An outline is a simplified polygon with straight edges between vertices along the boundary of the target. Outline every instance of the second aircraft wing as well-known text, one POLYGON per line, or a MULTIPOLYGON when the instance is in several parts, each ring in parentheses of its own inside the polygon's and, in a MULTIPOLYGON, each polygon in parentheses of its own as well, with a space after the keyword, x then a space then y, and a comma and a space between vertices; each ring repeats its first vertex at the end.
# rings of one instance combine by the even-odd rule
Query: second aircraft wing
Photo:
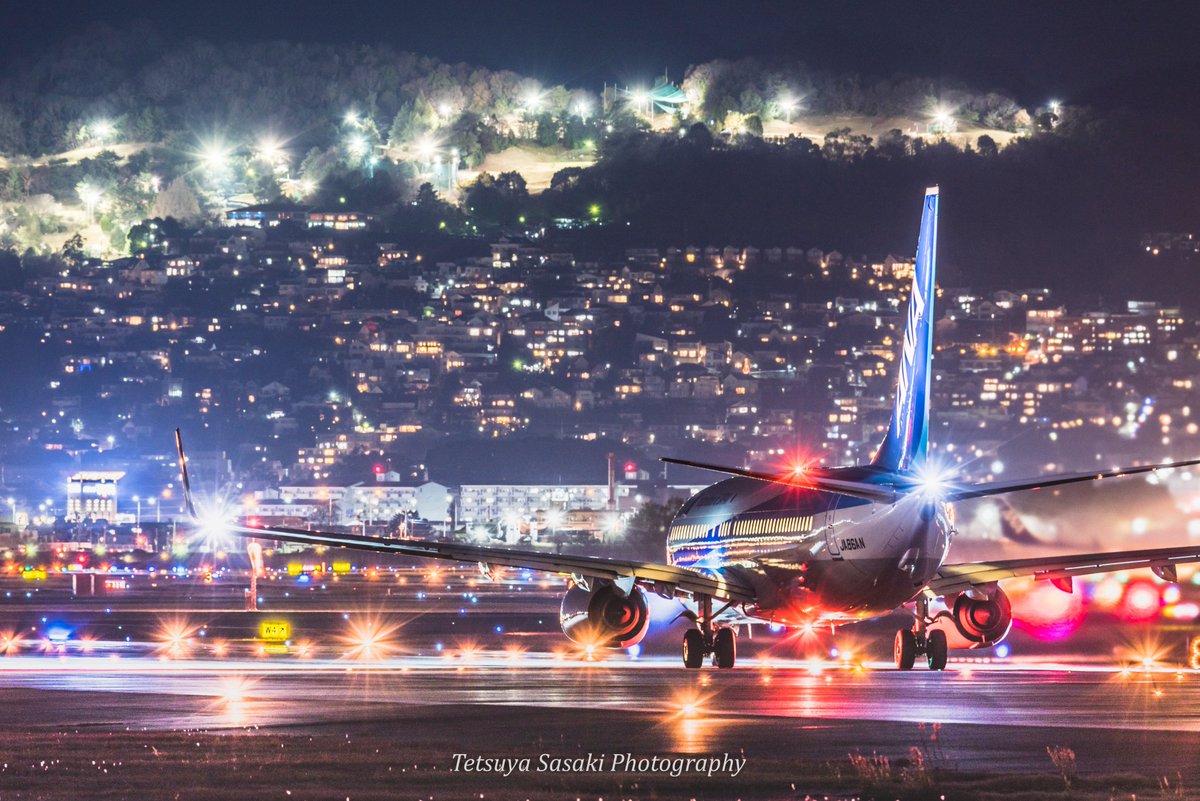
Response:
POLYGON ((1011 578, 1030 577, 1040 580, 1060 580, 1076 576, 1120 571, 1141 568, 1150 568, 1166 580, 1174 580, 1175 564, 1200 562, 1200 544, 1176 547, 1041 557, 943 565, 928 586, 930 590, 938 595, 964 591, 974 586, 980 586, 1011 578))
POLYGON ((667 594, 676 590, 744 603, 755 601, 755 592, 750 583, 732 575, 720 574, 712 575, 673 565, 613 559, 584 555, 557 554, 451 542, 443 542, 314 531, 286 528, 257 528, 234 525, 229 528, 239 535, 310 545, 343 547, 358 550, 524 569, 613 580, 632 578, 667 594))

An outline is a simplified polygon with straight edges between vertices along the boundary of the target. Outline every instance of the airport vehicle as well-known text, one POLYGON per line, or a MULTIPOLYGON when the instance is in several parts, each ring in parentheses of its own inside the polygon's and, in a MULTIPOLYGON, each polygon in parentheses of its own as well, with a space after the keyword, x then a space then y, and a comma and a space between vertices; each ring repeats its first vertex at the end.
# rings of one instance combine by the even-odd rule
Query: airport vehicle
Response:
MULTIPOLYGON (((1200 464, 1200 459, 983 484, 961 484, 927 457, 939 192, 935 186, 926 191, 892 416, 887 433, 870 463, 842 468, 799 467, 778 473, 668 459, 663 461, 722 473, 728 477, 692 496, 678 511, 668 533, 666 562, 659 564, 471 545, 281 528, 230 527, 243 536, 477 563, 487 572, 494 566, 528 568, 572 576, 559 616, 566 636, 593 646, 629 647, 643 638, 649 623, 647 591, 695 602, 683 643, 684 666, 699 669, 708 655, 719 669, 733 667, 736 657, 735 623, 770 622, 791 626, 844 624, 888 613, 911 603, 914 621, 894 635, 896 667, 908 671, 922 654, 931 670, 945 669, 949 649, 995 646, 1008 634, 1012 621, 1011 604, 998 582, 1027 575, 1072 592, 1072 576, 1146 567, 1165 580, 1175 580, 1178 563, 1200 561, 1200 545, 956 564, 945 562, 956 532, 952 502, 1200 464)), ((195 515, 180 435, 176 433, 188 511, 195 515)))

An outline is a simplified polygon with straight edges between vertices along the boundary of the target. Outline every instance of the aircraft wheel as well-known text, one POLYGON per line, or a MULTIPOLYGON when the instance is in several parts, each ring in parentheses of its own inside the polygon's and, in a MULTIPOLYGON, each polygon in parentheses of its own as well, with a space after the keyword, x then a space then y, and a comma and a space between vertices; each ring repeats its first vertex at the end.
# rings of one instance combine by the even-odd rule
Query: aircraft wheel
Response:
POLYGON ((928 666, 930 670, 941 671, 945 669, 948 661, 948 649, 946 632, 936 629, 928 632, 925 651, 928 666))
POLYGON ((721 627, 715 632, 714 641, 714 662, 716 667, 720 669, 726 669, 734 667, 736 656, 736 639, 734 629, 727 627, 721 627))
POLYGON ((894 655, 897 668, 901 670, 911 670, 915 663, 917 648, 915 634, 911 629, 899 629, 896 635, 894 647, 894 655))
POLYGON ((697 629, 690 629, 685 632, 683 643, 683 659, 685 667, 689 669, 698 669, 703 665, 704 651, 703 634, 697 629))

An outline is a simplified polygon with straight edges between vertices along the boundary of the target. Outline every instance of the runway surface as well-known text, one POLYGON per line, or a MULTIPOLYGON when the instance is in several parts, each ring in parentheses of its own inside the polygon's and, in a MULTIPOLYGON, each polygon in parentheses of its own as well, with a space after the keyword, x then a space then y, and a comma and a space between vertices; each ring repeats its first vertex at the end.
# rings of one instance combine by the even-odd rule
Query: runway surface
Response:
POLYGON ((378 659, 177 659, 136 656, 14 656, 0 661, 0 726, 7 730, 109 729, 143 731, 191 730, 323 732, 370 731, 400 743, 418 720, 424 743, 441 738, 447 747, 504 748, 513 745, 502 721, 523 720, 539 739, 575 737, 598 751, 637 749, 697 754, 739 750, 775 758, 842 759, 855 752, 904 756, 912 746, 933 750, 957 770, 1047 771, 1046 746, 1065 745, 1077 751, 1079 771, 1193 775, 1200 738, 1200 674, 1171 668, 1122 670, 1084 666, 958 663, 944 673, 902 673, 874 664, 857 667, 837 662, 747 662, 734 671, 686 671, 664 658, 634 660, 622 656, 598 663, 539 654, 448 652, 441 656, 378 659), (613 715, 629 724, 607 733, 588 724, 596 715, 613 715))

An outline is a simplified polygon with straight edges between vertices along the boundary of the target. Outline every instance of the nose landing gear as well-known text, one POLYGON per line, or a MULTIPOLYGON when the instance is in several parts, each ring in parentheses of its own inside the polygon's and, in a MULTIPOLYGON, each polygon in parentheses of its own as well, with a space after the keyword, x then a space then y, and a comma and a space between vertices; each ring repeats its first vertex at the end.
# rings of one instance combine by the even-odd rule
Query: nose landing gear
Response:
POLYGON ((697 669, 703 666, 704 656, 711 656, 713 665, 720 669, 728 669, 734 666, 736 659, 736 639, 734 630, 728 626, 713 627, 712 600, 710 596, 701 596, 697 599, 700 607, 696 619, 698 627, 690 629, 684 633, 682 654, 684 664, 687 669, 697 669))
POLYGON ((914 666, 918 655, 924 655, 930 670, 939 671, 945 670, 948 659, 948 646, 945 632, 939 629, 928 630, 928 599, 922 596, 917 599, 915 613, 915 622, 912 628, 901 629, 897 632, 894 645, 894 656, 896 665, 899 670, 911 670, 914 666))

